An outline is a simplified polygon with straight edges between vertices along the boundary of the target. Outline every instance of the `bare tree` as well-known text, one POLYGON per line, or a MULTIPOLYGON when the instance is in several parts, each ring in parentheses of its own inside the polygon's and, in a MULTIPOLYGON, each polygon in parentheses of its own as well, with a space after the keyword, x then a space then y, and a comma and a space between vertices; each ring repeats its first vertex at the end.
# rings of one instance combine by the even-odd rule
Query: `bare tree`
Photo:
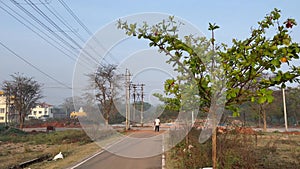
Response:
POLYGON ((80 97, 76 97, 76 96, 74 97, 69 97, 65 98, 63 103, 60 105, 61 107, 65 112, 67 117, 70 117, 70 113, 74 111, 78 111, 79 110, 75 109, 74 102, 74 100, 78 102, 79 102, 81 98, 80 97))
POLYGON ((107 65, 99 66, 96 72, 92 74, 88 74, 89 77, 91 82, 91 85, 95 91, 95 96, 97 101, 99 101, 99 107, 102 114, 105 120, 106 125, 108 125, 108 121, 111 113, 114 113, 112 112, 117 110, 114 104, 114 100, 116 99, 117 95, 117 91, 120 87, 119 83, 121 76, 122 75, 116 74, 116 65, 107 64, 109 65, 107 65))
POLYGON ((18 112, 19 122, 20 128, 23 128, 23 126, 25 118, 33 107, 36 105, 37 101, 43 97, 41 93, 42 93, 41 88, 42 85, 40 84, 31 77, 27 77, 18 73, 14 73, 16 74, 11 75, 12 79, 11 81, 5 81, 3 82, 2 89, 7 97, 12 98, 14 98, 14 102, 13 100, 15 110, 18 112))

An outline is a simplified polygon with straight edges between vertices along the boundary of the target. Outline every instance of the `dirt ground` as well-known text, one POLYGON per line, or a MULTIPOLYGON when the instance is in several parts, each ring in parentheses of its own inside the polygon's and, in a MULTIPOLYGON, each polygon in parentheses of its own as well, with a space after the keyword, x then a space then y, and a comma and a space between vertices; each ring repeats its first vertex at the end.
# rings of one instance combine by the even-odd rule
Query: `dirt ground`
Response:
MULTIPOLYGON (((67 162, 62 165, 69 165, 84 158, 90 154, 92 154, 100 149, 99 147, 94 144, 92 144, 90 139, 82 130, 74 129, 70 129, 63 131, 52 131, 48 132, 42 131, 35 131, 27 130, 30 132, 25 132, 25 130, 21 130, 12 127, 8 127, 0 126, 0 168, 2 169, 11 168, 15 166, 19 166, 20 164, 34 159, 38 159, 42 157, 48 165, 52 165, 56 166, 56 162, 52 162, 53 157, 60 152, 67 158, 61 161, 67 162), (72 161, 65 160, 71 157, 76 161, 72 161)), ((74 128, 78 127, 77 122, 73 123, 67 122, 68 125, 64 125, 64 122, 48 122, 43 124, 39 123, 28 127, 38 127, 49 126, 60 127, 62 126, 74 128)), ((44 167, 38 166, 37 168, 46 168, 44 167)))

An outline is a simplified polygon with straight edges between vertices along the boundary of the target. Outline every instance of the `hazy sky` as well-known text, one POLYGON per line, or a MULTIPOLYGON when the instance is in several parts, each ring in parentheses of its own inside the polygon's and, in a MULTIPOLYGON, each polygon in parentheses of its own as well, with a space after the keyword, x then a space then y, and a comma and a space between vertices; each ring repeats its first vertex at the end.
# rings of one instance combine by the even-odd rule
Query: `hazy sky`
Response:
MULTIPOLYGON (((67 5, 89 30, 92 34, 96 34, 111 25, 120 18, 128 17, 133 15, 147 13, 161 13, 178 17, 183 19, 198 29, 205 35, 209 35, 207 28, 209 22, 216 23, 222 28, 216 31, 216 37, 218 42, 230 43, 232 38, 236 38, 240 39, 248 37, 251 27, 256 26, 258 21, 262 19, 265 15, 275 8, 282 10, 282 18, 285 19, 290 17, 295 18, 300 25, 300 0, 294 0, 285 1, 281 0, 254 0, 250 1, 242 0, 222 0, 207 1, 195 0, 187 1, 169 0, 159 1, 137 0, 122 0, 118 1, 114 0, 105 1, 93 0, 64 0, 62 4, 59 0, 13 0, 1 0, 0 5, 0 22, 1 20, 0 42, 14 52, 14 54, 0 45, 0 82, 6 80, 10 80, 10 75, 16 72, 24 73, 27 76, 33 77, 38 81, 43 84, 43 92, 46 97, 42 99, 50 104, 59 105, 67 97, 72 96, 72 90, 67 86, 72 87, 73 83, 73 75, 76 69, 80 69, 80 66, 76 65, 76 61, 80 56, 80 49, 86 46, 91 37, 86 31, 71 15, 63 5, 67 5), (58 41, 55 36, 68 42, 72 40, 76 42, 64 43, 58 41), (45 15, 52 24, 40 15, 37 11, 45 15), (44 39, 49 41, 60 49, 59 50, 48 43, 44 39), (33 20, 40 20, 44 26, 43 27, 33 20), (17 18, 22 22, 26 24, 28 28, 13 17, 17 18), (24 11, 27 11, 33 14, 28 16, 24 11), (61 19, 55 18, 51 11, 61 19), (40 38, 33 30, 45 39, 40 38), (37 68, 44 73, 37 71, 33 66, 37 68), (73 44, 71 48, 66 44, 73 44), (32 65, 25 63, 24 59, 32 65), (31 6, 26 3, 32 2, 31 6), (52 33, 47 32, 47 28, 52 33), (46 76, 54 78, 54 80, 46 76), (7 10, 10 14, 4 11, 7 10)), ((138 48, 126 54, 121 50, 116 47, 112 49, 113 59, 107 54, 107 61, 116 64, 120 64, 118 72, 124 72, 125 68, 129 68, 133 65, 143 65, 143 61, 148 63, 147 59, 134 59, 128 64, 128 55, 135 57, 137 53, 144 53, 142 55, 151 57, 151 51, 144 51, 144 47, 138 48), (117 57, 124 54, 124 57, 117 57)), ((147 80, 139 78, 145 70, 140 69, 135 77, 136 83, 146 83, 146 95, 150 98, 151 93, 161 90, 162 80, 172 75, 168 70, 167 66, 161 69, 159 67, 160 59, 157 60, 158 68, 151 71, 157 76, 151 78, 148 71, 143 77, 149 77, 147 80), (159 74, 158 69, 162 70, 159 74)), ((295 41, 300 41, 300 26, 293 28, 293 36, 295 41)), ((103 46, 113 47, 107 44, 111 39, 102 35, 98 35, 103 46)), ((126 47, 127 43, 121 42, 117 46, 123 46, 123 51, 126 47)), ((85 67, 89 67, 94 68, 88 60, 85 67)))

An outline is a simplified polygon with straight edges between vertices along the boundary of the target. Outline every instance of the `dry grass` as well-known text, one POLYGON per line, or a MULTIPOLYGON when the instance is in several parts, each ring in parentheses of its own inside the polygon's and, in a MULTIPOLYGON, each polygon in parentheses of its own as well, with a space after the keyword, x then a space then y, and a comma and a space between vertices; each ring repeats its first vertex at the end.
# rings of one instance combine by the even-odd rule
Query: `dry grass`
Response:
POLYGON ((42 162, 34 164, 28 167, 32 169, 45 169, 43 168, 52 169, 65 168, 71 165, 75 164, 79 162, 83 159, 95 153, 100 150, 99 146, 94 143, 85 144, 75 143, 56 145, 28 145, 28 143, 7 143, 1 145, 0 148, 1 155, 0 158, 0 168, 8 168, 17 164, 39 157, 43 155, 49 154, 51 155, 51 159, 42 162), (55 155, 60 152, 64 155, 64 159, 62 160, 53 161, 51 160, 55 155))
POLYGON ((259 155, 258 166, 261 168, 290 168, 299 169, 300 167, 300 135, 291 135, 279 133, 270 133, 265 135, 259 136, 258 141, 258 145, 256 150, 258 155, 259 155))
POLYGON ((46 154, 52 149, 47 145, 31 145, 27 143, 2 143, 0 146, 0 168, 7 168, 9 167, 25 161, 30 160, 37 157, 43 155, 41 154, 46 154))
MULTIPOLYGON (((276 133, 262 133, 257 135, 237 134, 224 134, 218 135, 218 168, 227 169, 243 168, 252 169, 278 169, 287 168, 300 169, 300 135, 287 134, 278 132, 276 133)), ((187 146, 184 140, 166 153, 166 165, 167 169, 183 169, 187 168, 192 169, 198 169, 204 167, 211 166, 211 142, 210 140, 203 144, 198 143, 199 131, 192 130, 189 134, 189 143, 187 146), (194 148, 188 149, 188 145, 193 145, 194 148)))
POLYGON ((29 166, 32 169, 46 169, 44 168, 51 169, 56 169, 67 168, 72 166, 86 158, 94 154, 98 151, 100 151, 100 150, 99 146, 94 143, 88 143, 90 144, 82 145, 75 144, 73 145, 68 147, 67 145, 60 147, 55 148, 52 150, 56 152, 56 153, 61 151, 64 155, 65 153, 64 159, 60 159, 56 161, 50 160, 52 161, 44 161, 40 163, 37 163, 33 165, 29 166))
POLYGON ((96 144, 92 143, 89 137, 81 130, 68 130, 59 132, 45 133, 23 133, 16 130, 12 132, 6 132, 10 130, 4 130, 0 136, 0 168, 9 168, 13 166, 17 166, 20 163, 47 155, 49 156, 49 160, 46 160, 37 164, 30 166, 30 168, 65 168, 61 166, 67 166, 73 164, 90 155, 94 153, 100 149, 96 144), (51 160, 58 152, 62 152, 65 158, 63 160, 53 161, 51 160))

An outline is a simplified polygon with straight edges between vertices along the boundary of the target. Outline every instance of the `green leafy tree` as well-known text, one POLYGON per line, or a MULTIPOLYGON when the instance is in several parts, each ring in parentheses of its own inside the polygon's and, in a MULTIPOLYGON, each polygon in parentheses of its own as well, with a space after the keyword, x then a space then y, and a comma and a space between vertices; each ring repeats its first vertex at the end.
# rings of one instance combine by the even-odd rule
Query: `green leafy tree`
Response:
POLYGON ((31 77, 27 77, 21 74, 17 73, 12 75, 11 74, 12 80, 10 81, 4 81, 2 87, 2 89, 7 97, 9 98, 13 98, 13 103, 14 109, 18 112, 19 120, 19 126, 22 130, 25 119, 25 118, 30 112, 31 109, 34 108, 39 99, 43 97, 41 93, 42 93, 41 87, 42 85, 40 84, 31 77))
MULTIPOLYGON (((204 38, 189 36, 185 36, 184 39, 180 39, 178 33, 178 23, 172 17, 155 25, 150 26, 145 23, 139 27, 137 23, 131 24, 125 22, 119 21, 118 27, 125 30, 127 35, 150 40, 149 46, 157 47, 169 57, 168 63, 172 64, 180 74, 177 79, 171 79, 166 81, 165 86, 165 91, 167 95, 172 95, 172 98, 178 99, 181 107, 185 105, 182 99, 183 95, 181 85, 191 88, 198 87, 197 93, 190 92, 191 100, 196 100, 201 110, 206 111, 211 113, 213 118, 218 115, 216 111, 220 109, 214 100, 224 94, 226 98, 224 101, 225 108, 232 111, 237 115, 239 114, 238 109, 239 105, 247 101, 257 102, 259 104, 271 103, 273 101, 272 92, 269 88, 278 85, 285 88, 285 82, 298 82, 297 78, 300 74, 300 68, 292 64, 292 60, 299 59, 298 54, 300 50, 298 44, 292 41, 290 31, 296 23, 294 19, 288 19, 282 23, 280 21, 280 10, 274 9, 270 14, 266 15, 262 21, 258 22, 258 27, 251 29, 251 33, 249 37, 244 40, 233 39, 231 47, 224 44, 220 45, 216 45, 214 36, 215 32, 219 27, 214 24, 209 24, 209 29, 212 33, 211 39, 207 40, 204 38), (192 78, 196 83, 183 84, 186 80, 192 78), (286 71, 281 70, 283 64, 287 64, 288 68, 286 71), (263 77, 266 73, 270 74, 270 77, 263 77), (222 94, 223 88, 227 90, 222 94)), ((216 147, 216 130, 213 130, 213 146, 212 150, 213 158, 213 167, 217 168, 216 147)), ((216 126, 215 121, 213 121, 213 126, 216 126)))

